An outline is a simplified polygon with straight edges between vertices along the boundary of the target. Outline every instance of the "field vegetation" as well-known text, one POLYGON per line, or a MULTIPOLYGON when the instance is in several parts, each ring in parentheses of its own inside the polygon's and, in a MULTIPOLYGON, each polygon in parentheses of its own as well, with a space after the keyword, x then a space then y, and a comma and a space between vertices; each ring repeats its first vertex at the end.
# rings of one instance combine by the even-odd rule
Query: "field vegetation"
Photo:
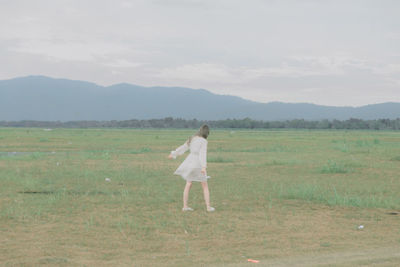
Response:
POLYGON ((7 266, 19 265, 26 266, 48 265, 53 266, 237 266, 248 263, 247 259, 257 259, 262 264, 290 265, 294 262, 304 262, 306 266, 325 264, 347 264, 351 266, 395 266, 400 260, 400 133, 393 131, 295 130, 211 130, 208 147, 208 174, 212 205, 217 209, 214 213, 206 213, 200 185, 194 183, 189 202, 194 212, 181 212, 184 181, 173 173, 184 157, 173 160, 167 160, 169 152, 182 144, 196 130, 148 129, 72 129, 0 128, 0 262, 7 266))

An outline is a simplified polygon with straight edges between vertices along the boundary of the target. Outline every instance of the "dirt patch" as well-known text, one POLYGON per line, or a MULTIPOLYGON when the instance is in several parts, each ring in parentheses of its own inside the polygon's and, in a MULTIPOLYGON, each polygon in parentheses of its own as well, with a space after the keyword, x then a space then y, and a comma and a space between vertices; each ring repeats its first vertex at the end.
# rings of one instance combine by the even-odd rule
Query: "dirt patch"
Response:
MULTIPOLYGON (((259 263, 253 266, 274 266, 278 267, 283 266, 310 267, 308 266, 398 266, 400 259, 400 246, 396 247, 384 247, 362 250, 355 250, 340 252, 321 254, 316 254, 316 253, 295 257, 289 257, 274 259, 258 259, 259 263)), ((244 263, 223 265, 224 266, 232 267, 243 266, 249 266, 247 259, 243 259, 244 263)), ((211 265, 216 267, 221 265, 211 265)))

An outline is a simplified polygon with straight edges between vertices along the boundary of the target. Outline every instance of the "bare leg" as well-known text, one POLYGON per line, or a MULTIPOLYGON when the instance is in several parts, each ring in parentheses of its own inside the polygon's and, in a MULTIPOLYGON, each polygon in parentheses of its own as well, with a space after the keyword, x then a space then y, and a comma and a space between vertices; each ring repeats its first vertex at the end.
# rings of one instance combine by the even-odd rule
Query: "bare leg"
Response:
POLYGON ((210 201, 209 190, 207 181, 203 182, 201 182, 203 190, 204 198, 207 208, 208 210, 210 207, 210 201))
POLYGON ((188 208, 188 204, 189 192, 192 185, 192 182, 187 181, 186 184, 183 195, 183 208, 188 208))

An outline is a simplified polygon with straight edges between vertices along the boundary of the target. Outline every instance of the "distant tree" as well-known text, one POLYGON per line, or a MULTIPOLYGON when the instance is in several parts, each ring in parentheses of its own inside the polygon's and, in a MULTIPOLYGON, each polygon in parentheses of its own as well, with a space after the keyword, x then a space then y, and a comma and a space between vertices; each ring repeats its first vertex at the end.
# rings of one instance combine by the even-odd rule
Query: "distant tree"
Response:
POLYGON ((383 130, 400 130, 400 118, 393 120, 388 119, 368 120, 364 120, 353 118, 344 121, 336 120, 304 121, 306 120, 298 119, 283 121, 259 121, 248 118, 240 119, 229 119, 212 121, 196 120, 198 119, 187 120, 180 118, 167 117, 162 119, 139 120, 135 119, 122 121, 71 121, 67 122, 53 121, 0 121, 0 127, 21 127, 62 128, 189 128, 194 129, 199 128, 202 124, 207 123, 213 128, 223 128, 268 129, 279 128, 306 129, 360 129, 383 130))

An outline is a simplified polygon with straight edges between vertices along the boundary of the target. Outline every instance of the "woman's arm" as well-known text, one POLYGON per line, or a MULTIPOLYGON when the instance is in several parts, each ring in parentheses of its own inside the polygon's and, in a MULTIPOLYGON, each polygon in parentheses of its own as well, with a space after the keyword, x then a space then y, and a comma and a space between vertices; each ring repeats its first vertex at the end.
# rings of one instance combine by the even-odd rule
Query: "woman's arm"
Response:
POLYGON ((170 158, 172 158, 176 159, 176 157, 183 154, 189 149, 188 142, 185 142, 184 144, 179 147, 175 150, 170 152, 170 158))

